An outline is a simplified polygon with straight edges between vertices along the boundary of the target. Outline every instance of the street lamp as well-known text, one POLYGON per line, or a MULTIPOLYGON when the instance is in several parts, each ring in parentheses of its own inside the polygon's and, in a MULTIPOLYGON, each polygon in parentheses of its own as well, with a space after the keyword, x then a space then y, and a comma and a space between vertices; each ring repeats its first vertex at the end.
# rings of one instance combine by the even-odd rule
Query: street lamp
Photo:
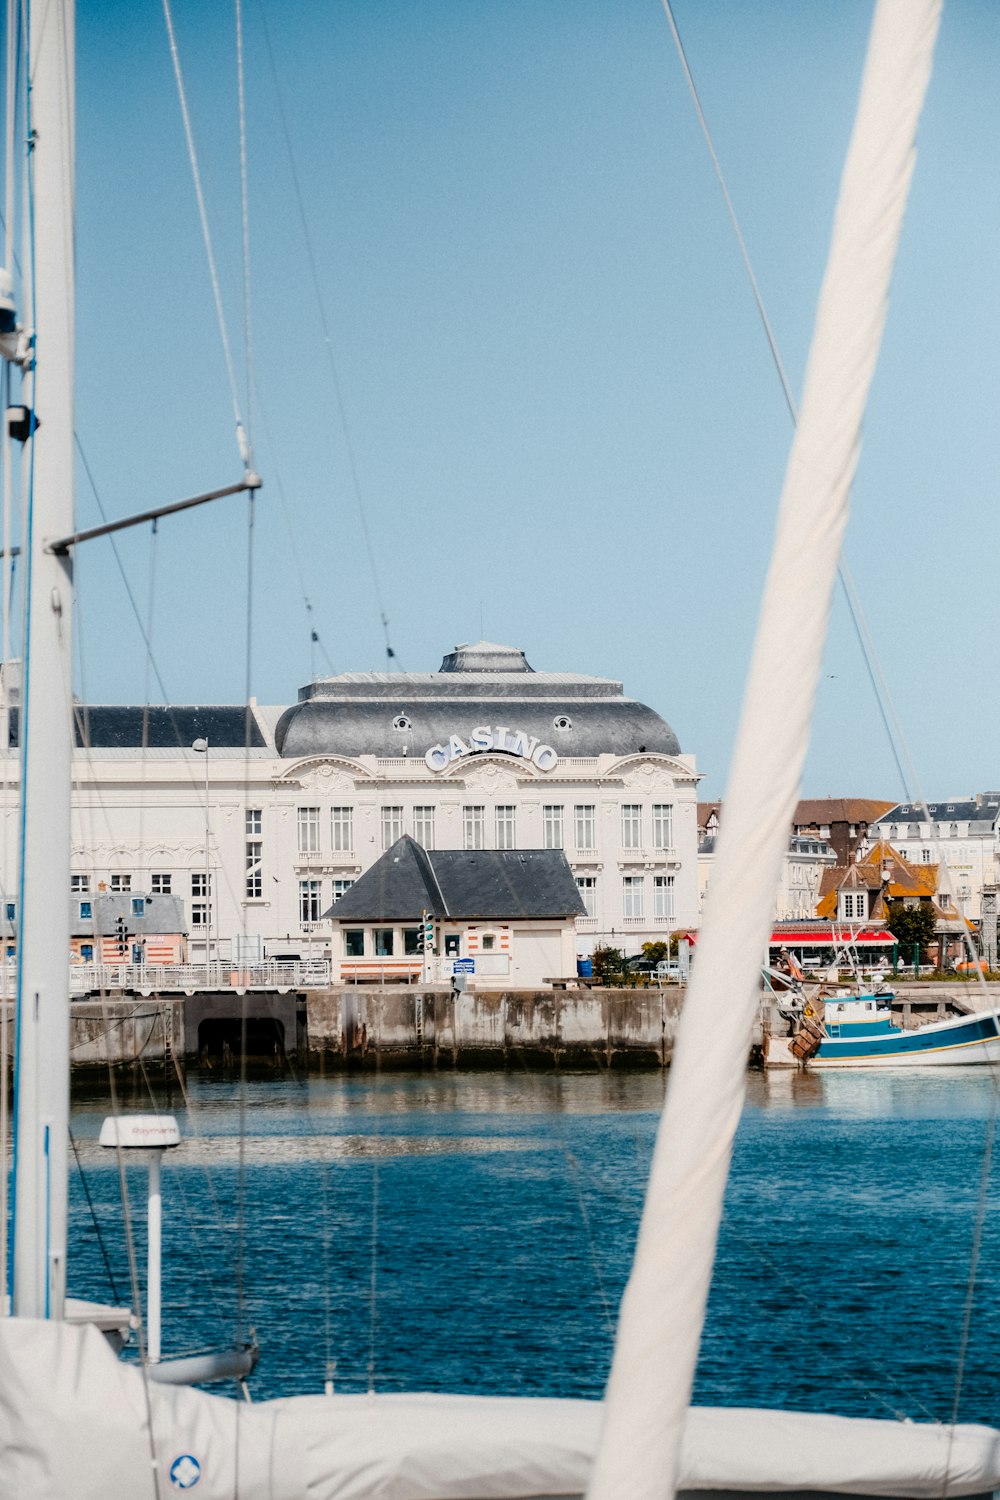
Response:
POLYGON ((193 741, 191 747, 193 751, 204 755, 205 775, 205 836, 204 865, 205 877, 204 896, 205 900, 204 913, 205 957, 206 967, 211 963, 211 914, 212 908, 210 878, 210 809, 209 786, 209 743, 207 738, 199 737, 193 741))

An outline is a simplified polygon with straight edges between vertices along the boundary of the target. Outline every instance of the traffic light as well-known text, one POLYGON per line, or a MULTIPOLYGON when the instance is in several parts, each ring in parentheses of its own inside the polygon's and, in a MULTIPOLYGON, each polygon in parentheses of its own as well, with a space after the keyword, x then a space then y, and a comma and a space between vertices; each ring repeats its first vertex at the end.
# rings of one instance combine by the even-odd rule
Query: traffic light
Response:
POLYGON ((422 914, 422 951, 429 953, 433 952, 434 942, 434 919, 431 913, 424 911, 422 914))
POLYGON ((126 956, 128 949, 128 941, 131 935, 127 930, 124 916, 119 916, 116 920, 116 925, 115 938, 117 947, 117 951, 120 956, 126 956))

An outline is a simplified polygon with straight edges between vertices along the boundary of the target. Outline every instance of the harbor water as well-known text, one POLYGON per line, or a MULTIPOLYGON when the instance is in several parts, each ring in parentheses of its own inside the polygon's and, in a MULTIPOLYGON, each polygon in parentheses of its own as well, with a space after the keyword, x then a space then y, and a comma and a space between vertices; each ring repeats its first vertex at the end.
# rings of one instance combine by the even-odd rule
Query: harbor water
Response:
MULTIPOLYGON (((252 1329, 263 1352, 249 1386, 255 1398, 323 1390, 416 1389, 595 1397, 608 1372, 616 1310, 628 1270, 664 1084, 661 1074, 509 1074, 344 1077, 189 1083, 190 1110, 179 1095, 156 1101, 178 1116, 185 1143, 164 1162, 164 1357, 228 1343, 252 1329)), ((920 1074, 752 1075, 735 1151, 695 1395, 703 1403, 799 1407, 875 1416, 951 1418, 961 1364, 960 1419, 997 1422, 999 1232, 996 1171, 987 1159, 995 1084, 986 1068, 920 1074), (967 1286, 980 1224, 979 1273, 970 1303, 967 1286)), ((71 1162, 70 1293, 104 1300, 129 1299, 130 1275, 116 1153, 96 1144, 108 1100, 77 1098, 72 1121, 77 1163, 71 1162)), ((145 1171, 135 1165, 126 1174, 139 1287, 145 1289, 145 1171)), ((123 1109, 150 1108, 149 1099, 128 1096, 123 1109)))

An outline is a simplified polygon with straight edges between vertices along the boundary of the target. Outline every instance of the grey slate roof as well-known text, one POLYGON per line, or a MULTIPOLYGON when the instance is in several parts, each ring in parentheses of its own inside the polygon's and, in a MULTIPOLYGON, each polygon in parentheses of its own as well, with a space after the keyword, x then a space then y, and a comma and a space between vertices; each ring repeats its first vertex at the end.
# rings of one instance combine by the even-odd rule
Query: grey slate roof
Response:
MULTIPOLYGON (((203 706, 180 706, 77 705, 76 714, 76 746, 140 748, 144 745, 157 748, 189 749, 194 739, 205 738, 212 749, 260 747, 266 744, 252 710, 240 705, 203 706)), ((9 743, 17 745, 19 709, 11 708, 9 719, 9 743)))
POLYGON ((150 894, 138 891, 122 892, 101 891, 94 893, 73 893, 71 897, 70 916, 71 935, 75 937, 110 936, 114 934, 118 918, 124 918, 128 933, 139 937, 151 935, 184 934, 187 930, 183 900, 176 895, 150 894), (143 899, 144 915, 132 915, 132 899, 143 899), (91 905, 92 916, 88 918, 80 916, 81 902, 91 905))
MULTIPOLYGON (((976 829, 970 828, 970 833, 988 833, 1000 818, 1000 792, 988 791, 971 798, 957 799, 947 802, 928 803, 927 808, 933 821, 940 823, 963 822, 979 825, 976 829)), ((879 825, 918 825, 928 820, 922 804, 896 804, 878 818, 879 825)))
POLYGON ((341 923, 362 921, 417 922, 425 910, 437 918, 465 920, 506 920, 557 917, 566 919, 586 912, 568 862, 562 850, 451 850, 427 851, 408 835, 397 841, 324 915, 341 923))

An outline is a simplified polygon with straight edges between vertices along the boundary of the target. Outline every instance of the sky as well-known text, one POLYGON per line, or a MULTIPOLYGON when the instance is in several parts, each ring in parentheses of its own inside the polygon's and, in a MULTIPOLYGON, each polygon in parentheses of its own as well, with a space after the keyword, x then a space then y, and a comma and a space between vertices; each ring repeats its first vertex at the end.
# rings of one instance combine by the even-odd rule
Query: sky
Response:
MULTIPOLYGON (((256 506, 248 605, 247 503, 231 499, 122 538, 119 551, 140 616, 151 625, 155 673, 108 542, 90 542, 78 560, 78 690, 91 701, 241 702, 289 703, 315 672, 386 669, 383 608, 398 670, 433 671, 455 643, 484 638, 522 647, 535 669, 611 676, 669 720, 703 774, 702 797, 722 796, 792 428, 659 0, 245 0, 253 400, 247 405, 233 7, 208 0, 173 0, 173 12, 233 349, 263 488, 256 506)), ((954 0, 945 11, 879 369, 870 400, 846 552, 924 793, 932 800, 1000 785, 992 659, 1000 390, 999 6, 954 0)), ((114 517, 234 481, 240 474, 231 403, 161 8, 157 0, 78 0, 77 432, 106 513, 114 517)), ((675 0, 675 13, 793 389, 800 387, 872 10, 859 0, 675 0)), ((847 610, 837 599, 803 793, 901 798, 904 793, 847 610)), ((92 488, 79 472, 79 524, 100 519, 92 488)))

